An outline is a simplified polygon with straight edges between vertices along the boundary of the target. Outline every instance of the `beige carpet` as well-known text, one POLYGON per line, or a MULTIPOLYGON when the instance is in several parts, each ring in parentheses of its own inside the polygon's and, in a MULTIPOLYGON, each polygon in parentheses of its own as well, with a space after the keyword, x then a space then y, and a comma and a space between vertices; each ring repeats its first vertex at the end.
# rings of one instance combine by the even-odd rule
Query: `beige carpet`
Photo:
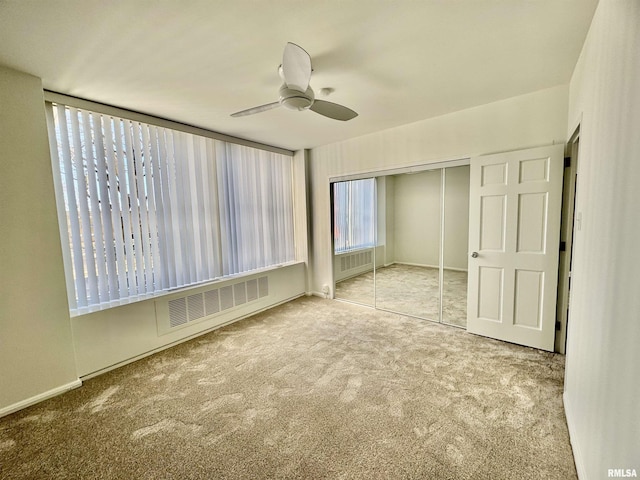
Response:
MULTIPOLYGON (((402 313, 439 322, 440 309, 439 272, 437 268, 424 267, 402 264, 393 264, 386 267, 377 268, 375 274, 375 304, 376 308, 402 313)), ((442 323, 444 323, 466 328, 467 306, 467 272, 445 269, 443 274, 442 315, 442 323)), ((336 298, 347 300, 366 305, 374 306, 374 275, 372 271, 336 283, 336 298)))
POLYGON ((563 357, 467 334, 462 330, 332 300, 302 298, 86 382, 83 387, 0 420, 0 479, 233 479, 287 478, 314 479, 576 479, 562 404, 563 357))

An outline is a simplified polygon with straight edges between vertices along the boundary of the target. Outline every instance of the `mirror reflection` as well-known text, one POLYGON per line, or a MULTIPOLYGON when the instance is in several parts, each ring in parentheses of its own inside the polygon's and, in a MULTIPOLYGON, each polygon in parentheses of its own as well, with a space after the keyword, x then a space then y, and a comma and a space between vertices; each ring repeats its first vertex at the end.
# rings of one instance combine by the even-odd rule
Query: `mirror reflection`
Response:
POLYGON ((465 166, 446 168, 444 172, 444 201, 443 210, 444 214, 443 245, 442 317, 442 322, 461 327, 466 327, 467 311, 467 279, 468 257, 469 207, 469 182, 470 166, 465 166))
POLYGON ((374 280, 376 209, 375 178, 332 183, 333 237, 333 249, 335 292, 335 298, 343 299, 370 306, 374 305, 374 280))
POLYGON ((439 285, 440 225, 440 200, 441 178, 440 169, 412 174, 404 174, 385 177, 386 191, 385 206, 387 222, 386 229, 386 238, 393 248, 386 248, 387 253, 384 266, 376 271, 376 307, 431 320, 439 321, 440 298, 439 285))
POLYGON ((381 309, 466 328, 467 284, 467 261, 469 194, 469 165, 385 176, 369 179, 332 183, 333 237, 335 297, 381 309))

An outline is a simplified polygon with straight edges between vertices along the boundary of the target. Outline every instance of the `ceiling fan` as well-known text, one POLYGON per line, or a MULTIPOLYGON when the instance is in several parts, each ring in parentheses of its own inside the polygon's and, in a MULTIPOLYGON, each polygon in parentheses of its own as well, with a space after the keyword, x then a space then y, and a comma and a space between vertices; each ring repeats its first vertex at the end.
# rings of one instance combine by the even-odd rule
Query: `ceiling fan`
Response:
POLYGON ((240 117, 266 111, 281 106, 293 110, 303 111, 308 109, 332 119, 346 121, 355 118, 358 114, 354 111, 342 105, 322 100, 315 99, 315 94, 309 83, 312 71, 310 55, 298 45, 289 42, 285 46, 282 63, 278 70, 284 83, 279 90, 279 100, 274 102, 233 113, 231 117, 240 117))

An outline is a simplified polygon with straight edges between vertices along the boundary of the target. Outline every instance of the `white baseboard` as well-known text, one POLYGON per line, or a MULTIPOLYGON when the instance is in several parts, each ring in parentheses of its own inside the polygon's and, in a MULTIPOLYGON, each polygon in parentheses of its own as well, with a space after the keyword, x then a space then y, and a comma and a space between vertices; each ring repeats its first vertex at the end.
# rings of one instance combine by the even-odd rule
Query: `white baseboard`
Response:
POLYGON ((440 267, 437 265, 423 264, 419 263, 407 262, 399 261, 395 261, 394 264, 399 265, 403 265, 419 267, 428 268, 438 269, 440 267))
POLYGON ((79 378, 73 381, 29 398, 0 409, 0 418, 33 405, 66 392, 79 387, 83 384, 79 378))
POLYGON ((568 430, 576 468, 579 480, 588 480, 586 468, 583 459, 579 446, 577 433, 575 431, 573 413, 569 399, 565 391, 563 395, 563 401, 568 430))
MULTIPOLYGON (((399 265, 403 265, 420 267, 425 268, 439 269, 439 265, 435 265, 425 264, 406 262, 395 261, 388 264, 383 265, 386 267, 394 264, 399 265)), ((447 270, 454 271, 467 272, 468 269, 453 267, 446 267, 446 266, 442 269, 447 270)))
POLYGON ((444 270, 454 271, 461 272, 468 272, 468 269, 463 268, 451 267, 444 267, 444 270))

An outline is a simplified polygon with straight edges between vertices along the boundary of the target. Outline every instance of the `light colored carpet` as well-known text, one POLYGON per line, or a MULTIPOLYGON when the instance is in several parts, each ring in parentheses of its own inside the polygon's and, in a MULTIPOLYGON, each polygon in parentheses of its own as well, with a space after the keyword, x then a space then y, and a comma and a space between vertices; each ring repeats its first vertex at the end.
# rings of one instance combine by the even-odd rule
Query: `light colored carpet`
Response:
POLYGON ((369 306, 374 306, 375 302, 374 273, 370 271, 337 282, 335 286, 335 298, 349 301, 369 306))
POLYGON ((460 271, 445 269, 443 275, 443 323, 450 324, 465 328, 467 324, 467 288, 468 276, 466 271, 460 271))
MULTIPOLYGON (((377 268, 375 274, 375 307, 382 309, 402 313, 439 322, 439 304, 440 300, 439 285, 439 269, 401 264, 393 264, 386 267, 377 268)), ((466 328, 467 307, 467 272, 444 269, 442 322, 466 328)), ((336 284, 336 298, 343 299, 366 305, 374 306, 374 272, 368 272, 361 275, 344 280, 336 284)))
POLYGON ((237 479, 284 478, 316 479, 576 479, 562 404, 563 356, 474 336, 461 330, 342 302, 304 297, 85 382, 81 388, 0 419, 0 479, 237 479))

